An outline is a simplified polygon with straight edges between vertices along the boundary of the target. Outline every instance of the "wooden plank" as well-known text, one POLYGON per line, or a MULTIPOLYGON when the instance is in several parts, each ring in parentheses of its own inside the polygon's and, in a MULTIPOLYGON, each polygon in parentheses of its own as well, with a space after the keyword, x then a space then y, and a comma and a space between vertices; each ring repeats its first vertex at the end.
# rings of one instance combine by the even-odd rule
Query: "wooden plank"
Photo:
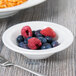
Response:
MULTIPOLYGON (((48 1, 44 3, 39 5, 22 11, 18 13, 14 16, 6 19, 0 20, 0 45, 1 55, 3 56, 10 61, 14 63, 22 66, 25 67, 29 68, 41 73, 46 74, 49 76, 75 76, 75 63, 76 55, 75 57, 76 51, 75 53, 76 47, 75 48, 76 44, 76 42, 75 44, 76 38, 76 0, 46 0, 48 1), (32 60, 28 59, 24 56, 18 53, 16 53, 10 50, 3 45, 1 39, 3 33, 6 29, 7 28, 15 24, 28 21, 42 21, 40 20, 45 21, 49 21, 61 24, 61 25, 65 26, 72 31, 75 37, 74 43, 67 49, 50 57, 50 58, 42 60, 32 60)), ((36 76, 23 70, 15 67, 5 68, 0 67, 0 76, 36 76)))

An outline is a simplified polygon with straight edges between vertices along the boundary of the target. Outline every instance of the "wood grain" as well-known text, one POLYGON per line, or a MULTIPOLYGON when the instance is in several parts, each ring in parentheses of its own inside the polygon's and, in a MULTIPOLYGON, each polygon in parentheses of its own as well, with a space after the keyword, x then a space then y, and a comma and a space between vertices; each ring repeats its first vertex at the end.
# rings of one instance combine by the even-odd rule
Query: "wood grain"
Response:
MULTIPOLYGON (((0 49, 1 53, 0 54, 10 61, 14 63, 22 66, 25 67, 29 68, 41 73, 46 74, 49 76, 76 76, 75 74, 76 70, 76 65, 75 67, 76 63, 76 0, 47 0, 46 2, 34 7, 21 11, 12 17, 4 19, 0 19, 0 49), (22 55, 14 52, 10 50, 4 46, 1 40, 2 35, 5 30, 15 24, 23 22, 27 22, 25 21, 49 21, 57 23, 62 25, 66 27, 72 31, 74 35, 75 39, 72 45, 67 49, 50 57, 50 58, 42 60, 32 60, 28 59, 22 55)), ((0 67, 0 76, 36 76, 23 70, 15 67, 5 68, 0 67)))

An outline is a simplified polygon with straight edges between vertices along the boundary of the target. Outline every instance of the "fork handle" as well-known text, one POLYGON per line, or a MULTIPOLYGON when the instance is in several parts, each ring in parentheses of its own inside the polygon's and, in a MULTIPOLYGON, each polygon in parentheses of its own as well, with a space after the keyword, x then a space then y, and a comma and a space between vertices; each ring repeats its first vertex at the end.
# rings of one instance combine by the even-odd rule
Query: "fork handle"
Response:
POLYGON ((20 66, 18 65, 13 65, 24 70, 34 74, 38 76, 47 76, 42 74, 31 70, 20 66))

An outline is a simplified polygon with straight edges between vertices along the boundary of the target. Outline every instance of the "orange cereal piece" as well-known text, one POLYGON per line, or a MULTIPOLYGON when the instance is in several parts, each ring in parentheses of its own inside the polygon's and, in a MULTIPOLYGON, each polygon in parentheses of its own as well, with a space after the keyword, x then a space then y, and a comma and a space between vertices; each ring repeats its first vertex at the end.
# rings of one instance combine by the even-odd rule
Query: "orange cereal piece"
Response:
POLYGON ((28 0, 0 0, 0 9, 5 8, 16 6, 21 4, 27 1, 28 0))

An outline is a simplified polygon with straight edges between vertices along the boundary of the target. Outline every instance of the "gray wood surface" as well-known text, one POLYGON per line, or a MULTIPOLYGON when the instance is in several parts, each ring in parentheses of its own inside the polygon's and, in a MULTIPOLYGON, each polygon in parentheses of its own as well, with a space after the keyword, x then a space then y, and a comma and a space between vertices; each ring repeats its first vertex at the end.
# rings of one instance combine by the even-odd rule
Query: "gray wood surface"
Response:
MULTIPOLYGON (((76 0, 47 0, 46 2, 34 7, 21 11, 12 17, 4 19, 0 19, 0 49, 1 53, 0 54, 10 61, 17 64, 22 66, 25 67, 29 68, 41 73, 46 74, 49 76, 76 76, 75 74, 76 70, 76 0), (49 21, 57 23, 62 25, 66 27, 71 30, 75 37, 75 39, 72 45, 67 49, 54 55, 47 59, 43 60, 30 60, 25 57, 22 55, 14 52, 5 47, 2 42, 1 39, 3 32, 9 27, 15 24, 23 22, 27 22, 25 21, 49 21)), ((15 67, 5 68, 0 67, 0 76, 36 76, 32 74, 21 69, 15 67)))

